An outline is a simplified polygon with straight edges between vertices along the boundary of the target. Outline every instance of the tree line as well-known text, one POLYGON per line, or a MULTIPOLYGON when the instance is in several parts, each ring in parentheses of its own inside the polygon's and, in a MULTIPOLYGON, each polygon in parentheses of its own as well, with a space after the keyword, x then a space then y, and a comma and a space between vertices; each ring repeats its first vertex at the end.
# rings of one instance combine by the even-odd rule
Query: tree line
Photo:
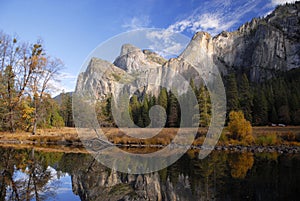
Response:
MULTIPOLYGON (((246 120, 253 125, 260 126, 271 124, 300 125, 300 69, 296 69, 286 72, 280 72, 273 78, 261 83, 250 82, 246 73, 238 74, 230 74, 223 77, 226 92, 227 104, 227 124, 229 120, 229 113, 232 111, 241 111, 246 120)), ((181 115, 180 106, 176 97, 173 93, 162 87, 158 96, 146 94, 142 95, 134 95, 130 97, 129 110, 130 117, 134 123, 140 127, 146 127, 150 124, 149 111, 152 106, 159 105, 165 109, 166 113, 166 122, 164 126, 169 127, 179 127, 181 123, 181 115)), ((209 92, 205 85, 201 84, 196 87, 193 79, 190 79, 190 85, 198 100, 199 111, 196 115, 198 122, 193 122, 193 126, 207 127, 210 123, 211 113, 211 102, 209 92)), ((110 107, 112 102, 111 94, 107 99, 98 103, 96 110, 100 124, 108 126, 116 126, 114 122, 112 112, 110 107)), ((182 99, 184 103, 189 104, 189 100, 186 93, 178 97, 182 99)), ((156 113, 155 121, 163 121, 164 119, 160 118, 163 114, 156 113)), ((119 108, 120 115, 127 113, 119 108)), ((160 122, 151 122, 153 127, 160 122)), ((124 115, 122 119, 126 119, 124 115)), ((191 110, 191 113, 196 112, 191 110)))
POLYGON ((232 74, 228 75, 225 79, 226 92, 227 98, 227 112, 242 110, 246 119, 252 123, 252 125, 259 125, 257 126, 273 124, 300 125, 300 69, 294 69, 287 72, 280 72, 274 77, 264 82, 260 83, 249 82, 248 76, 244 73, 240 75, 232 74))
MULTIPOLYGON (((201 84, 196 86, 191 78, 190 83, 191 88, 197 99, 197 105, 190 105, 184 108, 192 111, 186 111, 187 116, 181 118, 181 110, 179 101, 186 104, 191 104, 189 92, 181 95, 175 94, 170 89, 169 91, 165 88, 161 88, 158 96, 152 95, 154 94, 132 95, 131 97, 124 95, 117 101, 119 118, 117 118, 125 121, 130 118, 134 123, 136 125, 140 127, 146 127, 150 125, 152 127, 164 127, 197 126, 206 127, 209 125, 211 116, 211 102, 209 93, 205 85, 201 84), (156 113, 149 114, 151 108, 156 105, 161 106, 163 110, 157 110, 156 113), (128 111, 126 111, 126 107, 122 107, 123 103, 125 103, 127 99, 130 99, 129 104, 128 111), (150 118, 153 114, 152 123, 150 118), (163 121, 166 124, 162 125, 163 121), (198 113, 196 110, 199 108, 198 113), (129 114, 129 117, 125 116, 129 114)), ((103 126, 116 126, 116 123, 112 114, 112 107, 114 107, 114 103, 113 96, 111 94, 107 99, 100 101, 96 104, 96 111, 99 123, 103 126)), ((121 125, 130 125, 128 122, 121 122, 121 125)))

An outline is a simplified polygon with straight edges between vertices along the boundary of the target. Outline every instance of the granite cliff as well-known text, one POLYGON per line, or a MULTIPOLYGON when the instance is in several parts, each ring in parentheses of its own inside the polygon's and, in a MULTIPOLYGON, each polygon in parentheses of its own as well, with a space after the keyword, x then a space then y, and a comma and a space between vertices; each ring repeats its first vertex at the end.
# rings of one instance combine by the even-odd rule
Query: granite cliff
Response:
POLYGON ((176 86, 180 93, 184 92, 187 86, 183 84, 177 86, 174 82, 174 78, 178 73, 188 80, 192 77, 197 78, 197 74, 191 65, 195 63, 203 65, 203 74, 208 77, 209 66, 216 65, 223 75, 230 73, 246 73, 252 82, 262 82, 282 71, 288 71, 294 68, 300 67, 300 2, 295 3, 279 6, 270 14, 263 18, 256 18, 240 27, 235 32, 228 32, 224 31, 214 37, 207 33, 203 32, 199 32, 194 35, 189 44, 184 51, 179 57, 166 60, 157 54, 147 50, 141 50, 131 45, 127 44, 123 45, 120 55, 112 64, 106 61, 96 58, 92 58, 85 72, 80 74, 77 82, 76 91, 90 90, 93 95, 98 99, 106 97, 109 93, 120 94, 120 89, 125 90, 129 93, 142 93, 151 91, 151 93, 157 94, 159 89, 156 86, 165 84, 171 87, 176 86))

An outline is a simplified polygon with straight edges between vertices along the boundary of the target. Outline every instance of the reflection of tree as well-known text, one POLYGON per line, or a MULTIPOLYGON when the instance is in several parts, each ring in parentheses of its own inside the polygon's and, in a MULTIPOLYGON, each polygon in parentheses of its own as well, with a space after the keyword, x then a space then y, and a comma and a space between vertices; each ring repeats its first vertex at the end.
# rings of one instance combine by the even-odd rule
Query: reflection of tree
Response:
POLYGON ((1 171, 0 180, 0 200, 30 200, 34 199, 37 201, 44 200, 47 198, 55 196, 55 191, 58 187, 58 183, 53 180, 53 176, 48 167, 50 159, 47 154, 39 153, 35 153, 34 149, 30 150, 32 151, 24 150, 0 149, 1 154, 2 158, 0 162, 0 173, 1 171))
POLYGON ((233 153, 229 155, 228 162, 231 169, 231 176, 234 178, 241 179, 245 178, 246 175, 249 169, 250 170, 252 167, 254 162, 254 158, 252 153, 233 153))
POLYGON ((214 152, 209 155, 209 156, 202 160, 196 160, 198 159, 193 160, 194 167, 192 173, 194 174, 190 177, 193 178, 202 178, 200 179, 193 179, 192 182, 192 187, 197 195, 196 197, 205 200, 211 200, 218 196, 218 194, 223 192, 222 191, 224 186, 224 177, 226 177, 225 173, 226 171, 226 154, 218 153, 219 152, 214 152))
POLYGON ((12 199, 15 200, 19 200, 19 197, 18 192, 16 188, 16 185, 13 179, 14 167, 13 157, 14 155, 14 151, 10 149, 6 150, 4 150, 0 149, 1 158, 0 163, 0 173, 1 171, 0 179, 1 183, 0 184, 0 200, 5 200, 6 194, 6 187, 10 185, 12 190, 11 195, 12 199))

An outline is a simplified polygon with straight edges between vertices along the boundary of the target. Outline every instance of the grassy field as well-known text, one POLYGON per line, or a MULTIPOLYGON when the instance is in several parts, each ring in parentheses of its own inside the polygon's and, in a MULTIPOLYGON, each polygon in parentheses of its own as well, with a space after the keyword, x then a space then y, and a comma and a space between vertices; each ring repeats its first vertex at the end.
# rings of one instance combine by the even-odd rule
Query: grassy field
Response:
MULTIPOLYGON (((38 130, 37 134, 33 135, 31 133, 21 132, 12 133, 6 132, 0 132, 0 144, 24 144, 47 145, 51 144, 74 145, 80 145, 80 139, 75 128, 62 128, 60 129, 48 129, 38 130)), ((300 146, 300 126, 290 126, 286 127, 253 127, 253 134, 255 138, 255 144, 267 146, 268 145, 278 145, 283 144, 300 146)), ((168 145, 174 138, 178 132, 178 128, 164 128, 154 137, 147 139, 141 139, 128 136, 117 128, 103 128, 103 132, 109 141, 115 144, 130 145, 168 145)), ((219 145, 239 144, 242 143, 228 138, 228 132, 225 127, 219 141, 219 145)), ((204 141, 207 130, 206 128, 198 128, 197 136, 194 141, 193 145, 201 145, 204 141)), ((151 135, 153 131, 152 129, 127 129, 131 134, 137 136, 142 132, 144 136, 151 135)), ((184 128, 181 132, 186 133, 191 132, 191 128, 184 128)), ((179 140, 187 140, 183 138, 179 140)))

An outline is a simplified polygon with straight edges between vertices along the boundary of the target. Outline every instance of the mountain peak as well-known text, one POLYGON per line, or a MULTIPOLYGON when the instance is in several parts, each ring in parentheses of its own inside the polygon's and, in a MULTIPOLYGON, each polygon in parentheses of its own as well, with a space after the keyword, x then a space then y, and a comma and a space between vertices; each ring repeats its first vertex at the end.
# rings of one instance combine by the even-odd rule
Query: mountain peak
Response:
POLYGON ((132 52, 142 51, 140 49, 135 46, 131 44, 124 44, 123 46, 122 44, 120 56, 126 55, 132 52))
POLYGON ((210 34, 206 32, 200 31, 201 32, 196 32, 194 36, 193 35, 192 40, 197 41, 198 40, 202 40, 203 38, 210 39, 211 37, 211 35, 210 34))

